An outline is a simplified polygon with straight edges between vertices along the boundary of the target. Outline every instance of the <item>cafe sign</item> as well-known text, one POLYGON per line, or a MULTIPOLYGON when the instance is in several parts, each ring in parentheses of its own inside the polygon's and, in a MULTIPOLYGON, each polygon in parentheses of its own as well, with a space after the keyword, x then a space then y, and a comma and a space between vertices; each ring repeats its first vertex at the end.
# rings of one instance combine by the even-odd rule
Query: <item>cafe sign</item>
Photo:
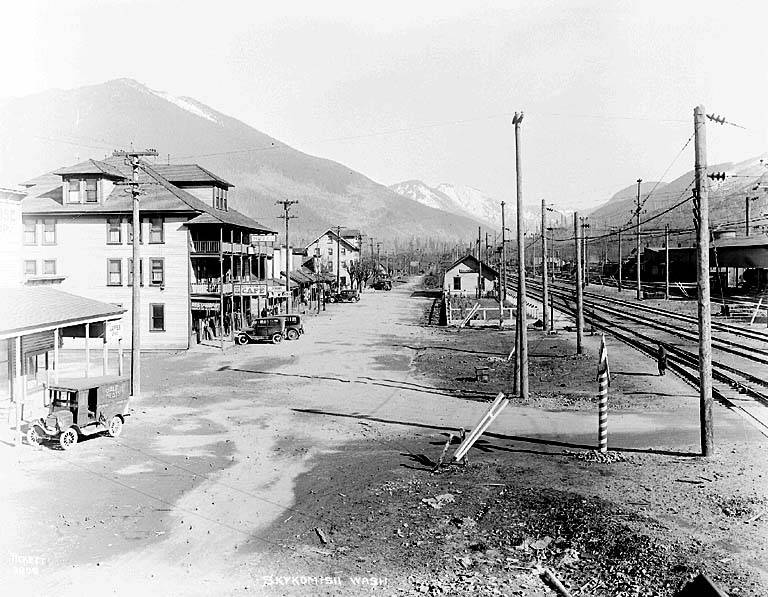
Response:
POLYGON ((235 283, 233 290, 234 294, 239 294, 256 296, 267 297, 267 285, 263 284, 247 283, 235 283))

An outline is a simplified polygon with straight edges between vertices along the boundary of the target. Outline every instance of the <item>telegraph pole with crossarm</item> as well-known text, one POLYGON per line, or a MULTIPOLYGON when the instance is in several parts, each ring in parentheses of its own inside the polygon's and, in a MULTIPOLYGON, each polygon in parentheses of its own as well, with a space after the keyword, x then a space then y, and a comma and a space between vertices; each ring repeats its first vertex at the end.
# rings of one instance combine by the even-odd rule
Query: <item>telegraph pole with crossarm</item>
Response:
POLYGON ((132 179, 128 184, 131 190, 132 198, 132 261, 133 265, 132 280, 132 299, 131 362, 131 396, 135 398, 140 396, 140 319, 141 313, 140 296, 141 276, 140 257, 140 229, 141 223, 139 198, 141 194, 139 186, 139 169, 142 157, 149 156, 157 156, 158 152, 154 149, 147 149, 143 151, 113 151, 113 157, 125 157, 132 168, 132 179))
POLYGON ((291 260, 290 258, 289 235, 289 220, 297 217, 289 213, 291 206, 299 202, 296 200, 282 200, 275 203, 283 206, 284 214, 278 217, 285 220, 285 238, 286 248, 285 252, 286 258, 285 269, 287 298, 286 303, 286 313, 291 314, 291 305, 292 299, 291 294, 290 271, 291 260))

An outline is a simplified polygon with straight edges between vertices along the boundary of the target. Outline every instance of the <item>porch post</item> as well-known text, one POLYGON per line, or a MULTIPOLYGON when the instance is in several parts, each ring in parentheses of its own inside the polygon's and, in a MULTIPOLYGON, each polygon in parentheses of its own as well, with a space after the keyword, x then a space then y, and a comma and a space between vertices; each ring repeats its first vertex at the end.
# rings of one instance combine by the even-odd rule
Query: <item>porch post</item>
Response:
POLYGON ((234 282, 235 278, 234 271, 234 231, 232 228, 230 231, 230 276, 231 282, 230 315, 230 328, 231 340, 234 340, 234 313, 235 301, 234 282))
POLYGON ((118 375, 123 377, 123 353, 122 340, 121 336, 118 340, 118 375))
POLYGON ((20 424, 21 420, 20 403, 24 398, 25 381, 22 372, 21 343, 21 336, 15 337, 15 353, 16 369, 14 378, 16 389, 14 393, 15 418, 16 426, 16 437, 15 439, 17 448, 21 445, 21 433, 20 424))
POLYGON ((90 324, 86 322, 85 327, 85 378, 89 377, 90 361, 90 349, 89 345, 90 335, 90 324))
POLYGON ((224 333, 224 299, 223 286, 224 282, 223 259, 223 225, 220 225, 220 232, 219 254, 220 276, 219 286, 220 312, 219 318, 220 332, 220 347, 223 352, 224 349, 223 337, 224 333))
POLYGON ((53 366, 54 378, 55 383, 58 383, 59 379, 59 328, 54 328, 54 364, 53 366))
POLYGON ((107 375, 108 367, 108 354, 107 333, 106 327, 108 323, 104 322, 104 335, 103 340, 102 363, 102 375, 105 376, 107 375))

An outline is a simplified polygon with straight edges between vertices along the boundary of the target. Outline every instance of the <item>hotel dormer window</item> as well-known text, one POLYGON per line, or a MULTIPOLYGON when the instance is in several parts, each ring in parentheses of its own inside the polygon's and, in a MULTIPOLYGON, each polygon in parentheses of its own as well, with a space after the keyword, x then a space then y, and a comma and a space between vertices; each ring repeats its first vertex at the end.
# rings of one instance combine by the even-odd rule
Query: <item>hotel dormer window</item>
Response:
POLYGON ((85 198, 87 203, 98 203, 98 178, 86 178, 85 181, 85 198))
POLYGON ((68 193, 67 194, 67 201, 70 203, 81 203, 80 194, 80 179, 69 179, 67 182, 68 193))

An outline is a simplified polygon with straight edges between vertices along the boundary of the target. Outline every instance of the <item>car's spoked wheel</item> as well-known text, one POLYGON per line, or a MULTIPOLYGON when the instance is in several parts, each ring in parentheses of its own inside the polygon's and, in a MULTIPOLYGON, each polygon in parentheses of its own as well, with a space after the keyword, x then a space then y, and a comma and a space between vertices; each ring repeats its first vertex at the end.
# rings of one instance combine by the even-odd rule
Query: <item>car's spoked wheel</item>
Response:
POLYGON ((40 446, 43 441, 44 432, 37 426, 33 425, 28 429, 27 434, 27 440, 29 445, 36 446, 40 446))
POLYGON ((62 433, 59 439, 59 442, 62 449, 67 450, 74 446, 78 440, 78 435, 76 430, 72 428, 69 428, 62 433))
POLYGON ((273 335, 272 340, 273 344, 277 344, 281 342, 282 342, 283 338, 282 334, 278 333, 273 335))
POLYGON ((299 332, 294 329, 289 329, 286 334, 287 341, 288 340, 293 341, 299 338, 299 332))
POLYGON ((117 416, 113 416, 109 423, 108 432, 111 437, 115 437, 119 436, 122 430, 123 424, 121 417, 117 416))
POLYGON ((246 335, 242 334, 237 336, 236 339, 237 344, 242 345, 244 345, 248 343, 248 338, 246 335))

